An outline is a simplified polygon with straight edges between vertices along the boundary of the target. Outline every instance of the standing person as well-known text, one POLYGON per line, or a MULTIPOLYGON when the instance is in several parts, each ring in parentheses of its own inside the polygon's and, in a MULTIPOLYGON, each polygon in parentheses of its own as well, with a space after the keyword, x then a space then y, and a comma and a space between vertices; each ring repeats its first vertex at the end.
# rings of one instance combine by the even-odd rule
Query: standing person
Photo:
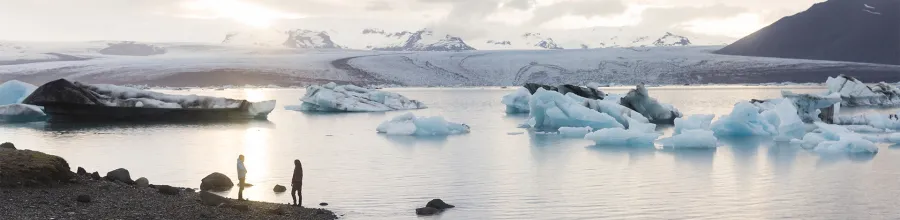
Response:
POLYGON ((301 162, 298 160, 294 160, 295 167, 293 175, 291 186, 292 186, 291 193, 292 198, 295 206, 300 206, 302 203, 302 192, 301 192, 303 176, 303 171, 301 162))
POLYGON ((239 155, 238 159, 237 160, 237 170, 239 182, 238 184, 239 188, 238 200, 244 200, 242 196, 245 184, 245 178, 247 171, 244 165, 244 155, 239 155))

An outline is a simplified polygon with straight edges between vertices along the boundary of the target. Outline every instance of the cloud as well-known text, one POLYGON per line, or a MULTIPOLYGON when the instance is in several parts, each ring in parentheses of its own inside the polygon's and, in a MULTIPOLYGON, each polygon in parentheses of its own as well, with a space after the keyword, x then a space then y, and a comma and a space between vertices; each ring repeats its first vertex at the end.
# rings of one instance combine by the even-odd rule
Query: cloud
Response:
POLYGON ((536 4, 536 0, 509 0, 503 4, 503 7, 508 8, 522 10, 528 10, 532 8, 536 4))
POLYGON ((639 25, 646 28, 666 29, 675 27, 686 22, 698 19, 728 18, 748 11, 746 8, 718 4, 704 7, 656 7, 648 8, 642 12, 642 19, 639 25))
POLYGON ((365 9, 369 11, 389 11, 393 9, 391 5, 388 2, 384 1, 373 1, 368 3, 365 9))
POLYGON ((627 6, 618 0, 579 0, 577 1, 570 1, 560 2, 547 6, 539 7, 535 10, 532 18, 529 23, 533 25, 540 25, 551 20, 565 16, 578 16, 587 18, 611 15, 623 13, 626 10, 627 6))

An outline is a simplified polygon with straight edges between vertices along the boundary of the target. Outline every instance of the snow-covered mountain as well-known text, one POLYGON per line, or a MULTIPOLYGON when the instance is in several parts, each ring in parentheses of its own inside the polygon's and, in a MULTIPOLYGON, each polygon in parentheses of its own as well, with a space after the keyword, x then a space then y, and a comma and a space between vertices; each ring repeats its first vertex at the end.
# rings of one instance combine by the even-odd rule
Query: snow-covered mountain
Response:
POLYGON ((658 46, 687 46, 691 45, 691 40, 686 37, 673 34, 669 32, 665 32, 667 33, 662 37, 653 42, 653 45, 658 46))
POLYGON ((324 31, 317 31, 301 29, 286 31, 266 31, 249 33, 245 32, 234 32, 227 34, 225 38, 222 42, 223 44, 249 46, 274 47, 282 47, 306 49, 337 49, 342 47, 332 41, 328 33, 324 31))
POLYGON ((332 41, 330 36, 326 32, 322 31, 315 31, 300 29, 288 31, 288 36, 287 40, 283 44, 284 46, 292 48, 317 49, 338 49, 343 47, 336 44, 332 41))
POLYGON ((449 35, 443 35, 434 33, 434 31, 427 29, 420 30, 415 32, 410 32, 406 31, 393 33, 387 33, 382 30, 376 29, 365 29, 362 33, 370 36, 387 38, 388 41, 393 40, 406 40, 395 43, 389 43, 386 45, 369 45, 367 49, 393 51, 455 51, 476 50, 464 42, 462 38, 449 35))

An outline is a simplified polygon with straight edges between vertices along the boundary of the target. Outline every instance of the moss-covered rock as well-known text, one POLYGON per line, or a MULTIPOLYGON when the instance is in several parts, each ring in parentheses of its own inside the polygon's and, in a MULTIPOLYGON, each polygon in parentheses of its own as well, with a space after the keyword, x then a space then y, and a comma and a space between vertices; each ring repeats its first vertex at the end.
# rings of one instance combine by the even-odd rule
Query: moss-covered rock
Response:
POLYGON ((29 150, 0 150, 0 187, 33 187, 50 186, 61 183, 66 183, 75 177, 68 164, 63 158, 57 156, 29 150))

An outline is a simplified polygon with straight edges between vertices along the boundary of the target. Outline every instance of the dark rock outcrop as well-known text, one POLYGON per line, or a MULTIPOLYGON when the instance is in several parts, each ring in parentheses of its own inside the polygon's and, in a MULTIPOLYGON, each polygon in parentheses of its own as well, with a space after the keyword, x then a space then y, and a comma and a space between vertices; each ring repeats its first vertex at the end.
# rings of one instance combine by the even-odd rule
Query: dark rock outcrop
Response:
POLYGON ((83 203, 90 203, 91 201, 91 197, 88 195, 79 195, 76 197, 76 201, 83 203))
POLYGON ((329 204, 325 202, 323 202, 318 204, 321 206, 328 206, 329 204))
POLYGON ((157 55, 166 53, 166 49, 164 48, 152 45, 133 42, 131 41, 124 41, 126 42, 115 43, 111 43, 107 45, 109 46, 98 51, 100 54, 109 55, 132 56, 146 56, 157 55))
POLYGON ((96 172, 91 173, 90 177, 94 180, 98 180, 102 179, 102 178, 99 173, 95 171, 96 172))
POLYGON ((0 149, 5 149, 16 150, 16 148, 14 144, 10 142, 5 142, 1 144, 0 145, 0 149))
POLYGON ((181 192, 180 191, 178 188, 167 185, 157 185, 155 186, 159 193, 166 195, 177 195, 181 192))
POLYGON ((717 51, 720 54, 787 58, 844 61, 900 65, 900 15, 900 1, 894 0, 829 0, 814 5, 807 10, 784 18, 717 51))
POLYGON ((216 172, 204 177, 201 181, 200 190, 203 191, 211 190, 212 191, 223 191, 227 190, 231 188, 235 185, 229 177, 221 173, 216 172))
POLYGON ((45 154, 41 152, 26 150, 0 150, 0 187, 35 187, 52 186, 58 184, 62 184, 69 183, 75 176, 65 159, 57 156, 45 154))
POLYGON ((456 206, 445 203, 443 200, 439 199, 433 199, 426 204, 426 207, 430 207, 442 210, 450 208, 454 208, 456 206))
POLYGON ((200 199, 203 204, 211 206, 228 205, 232 203, 232 200, 226 198, 212 193, 207 191, 201 191, 199 194, 200 199))
POLYGON ((105 178, 110 181, 119 181, 123 183, 130 184, 134 184, 134 182, 130 176, 130 174, 128 170, 123 168, 119 168, 119 169, 114 170, 107 173, 105 178))
POLYGON ((148 179, 144 177, 141 177, 136 180, 135 179, 135 184, 137 187, 144 188, 149 187, 149 181, 148 179))
POLYGON ((276 185, 273 189, 274 192, 278 193, 285 192, 287 190, 285 186, 280 185, 276 185))
POLYGON ((83 168, 82 167, 78 167, 77 169, 77 173, 76 174, 80 176, 86 176, 88 175, 87 171, 83 168))

